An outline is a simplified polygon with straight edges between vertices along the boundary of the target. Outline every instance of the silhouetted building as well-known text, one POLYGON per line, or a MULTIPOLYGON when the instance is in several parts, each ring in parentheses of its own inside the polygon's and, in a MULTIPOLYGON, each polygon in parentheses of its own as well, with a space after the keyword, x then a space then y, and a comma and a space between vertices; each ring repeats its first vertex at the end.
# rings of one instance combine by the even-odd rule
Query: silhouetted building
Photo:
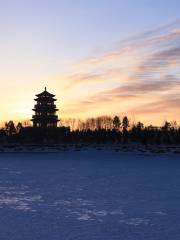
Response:
POLYGON ((41 93, 36 95, 37 99, 33 99, 37 102, 35 106, 34 107, 33 111, 35 111, 35 115, 33 115, 31 120, 33 123, 33 127, 42 128, 53 128, 57 127, 58 119, 58 115, 57 117, 56 113, 58 110, 54 102, 56 101, 55 96, 47 91, 45 87, 45 90, 41 93))

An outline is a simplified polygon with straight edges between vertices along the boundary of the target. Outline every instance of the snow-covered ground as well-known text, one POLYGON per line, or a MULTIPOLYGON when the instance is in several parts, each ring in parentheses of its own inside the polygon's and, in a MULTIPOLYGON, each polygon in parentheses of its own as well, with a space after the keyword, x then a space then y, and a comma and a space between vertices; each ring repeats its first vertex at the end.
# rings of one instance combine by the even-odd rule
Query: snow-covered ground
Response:
POLYGON ((133 153, 105 150, 89 150, 85 151, 67 151, 56 153, 0 153, 0 239, 5 240, 118 240, 180 240, 180 210, 179 206, 180 200, 180 155, 171 153, 167 154, 149 154, 141 152, 133 153))
POLYGON ((123 144, 119 143, 96 144, 70 144, 66 143, 68 144, 27 144, 23 145, 19 144, 8 144, 0 145, 0 153, 30 153, 41 153, 39 152, 44 153, 44 152, 51 153, 49 152, 54 153, 71 151, 92 151, 90 150, 106 151, 108 150, 118 152, 123 152, 144 153, 173 153, 180 154, 180 145, 156 145, 158 144, 150 145, 144 145, 136 143, 123 144))

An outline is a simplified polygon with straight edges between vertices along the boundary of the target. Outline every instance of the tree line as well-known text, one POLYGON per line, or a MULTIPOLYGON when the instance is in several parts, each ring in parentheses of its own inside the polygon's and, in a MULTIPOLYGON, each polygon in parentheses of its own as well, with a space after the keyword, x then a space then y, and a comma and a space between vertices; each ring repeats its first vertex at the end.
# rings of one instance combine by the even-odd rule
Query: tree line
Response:
POLYGON ((89 118, 83 121, 76 119, 71 119, 61 120, 58 128, 48 128, 44 129, 31 127, 28 123, 24 124, 20 122, 16 124, 12 121, 6 122, 0 130, 0 144, 9 143, 54 143, 120 143, 124 144, 137 142, 143 144, 180 144, 180 128, 176 122, 177 121, 171 122, 166 121, 161 127, 157 127, 152 125, 146 126, 140 121, 136 123, 131 123, 127 116, 121 118, 118 116, 111 117, 109 116, 103 116, 95 118, 89 118))
POLYGON ((113 119, 111 116, 101 116, 99 117, 93 118, 89 118, 83 121, 83 120, 72 118, 65 119, 60 121, 60 126, 63 126, 70 127, 70 130, 73 131, 77 130, 81 131, 85 131, 90 130, 92 131, 104 129, 107 130, 112 130, 114 129, 119 130, 122 128, 128 128, 130 125, 129 120, 126 115, 124 118, 123 116, 122 121, 119 116, 115 116, 113 119))

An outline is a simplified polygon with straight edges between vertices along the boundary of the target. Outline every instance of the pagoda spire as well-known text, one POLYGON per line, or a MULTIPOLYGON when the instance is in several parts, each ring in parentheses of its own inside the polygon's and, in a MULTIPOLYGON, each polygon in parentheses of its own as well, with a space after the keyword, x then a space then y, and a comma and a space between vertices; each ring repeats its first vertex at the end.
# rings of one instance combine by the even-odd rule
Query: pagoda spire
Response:
POLYGON ((36 100, 35 98, 36 103, 33 110, 35 113, 32 117, 31 121, 33 122, 33 126, 36 127, 44 128, 53 127, 57 127, 57 123, 59 122, 58 115, 56 115, 56 113, 58 110, 56 107, 55 103, 56 99, 54 97, 56 96, 48 92, 47 91, 45 86, 45 91, 44 91, 41 93, 36 95, 36 100))

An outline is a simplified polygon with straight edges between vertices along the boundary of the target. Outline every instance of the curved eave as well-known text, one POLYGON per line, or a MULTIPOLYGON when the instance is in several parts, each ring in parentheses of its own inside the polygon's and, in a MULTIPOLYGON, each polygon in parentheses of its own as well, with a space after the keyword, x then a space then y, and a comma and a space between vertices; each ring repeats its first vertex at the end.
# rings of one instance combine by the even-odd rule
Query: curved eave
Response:
MULTIPOLYGON (((31 118, 30 121, 41 121, 43 120, 39 118, 31 118)), ((60 119, 52 119, 48 118, 46 119, 42 119, 44 120, 49 120, 60 121, 60 119)))
POLYGON ((56 112, 60 110, 58 109, 50 109, 46 110, 48 109, 39 108, 35 108, 31 110, 34 110, 32 111, 43 112, 56 112))
POLYGON ((43 92, 39 94, 34 95, 38 97, 45 96, 54 97, 55 95, 50 93, 46 91, 43 92))
POLYGON ((45 100, 48 101, 46 100, 53 102, 53 101, 57 101, 58 100, 50 97, 49 99, 47 98, 43 98, 39 97, 41 98, 36 98, 33 100, 37 101, 41 101, 45 100))
POLYGON ((33 117, 30 121, 38 123, 44 123, 42 122, 49 123, 53 123, 51 122, 55 123, 61 121, 58 119, 43 119, 45 120, 37 119, 33 119, 33 117))
POLYGON ((41 94, 36 94, 35 96, 40 97, 43 96, 54 97, 56 96, 52 94, 48 94, 40 93, 41 94))

